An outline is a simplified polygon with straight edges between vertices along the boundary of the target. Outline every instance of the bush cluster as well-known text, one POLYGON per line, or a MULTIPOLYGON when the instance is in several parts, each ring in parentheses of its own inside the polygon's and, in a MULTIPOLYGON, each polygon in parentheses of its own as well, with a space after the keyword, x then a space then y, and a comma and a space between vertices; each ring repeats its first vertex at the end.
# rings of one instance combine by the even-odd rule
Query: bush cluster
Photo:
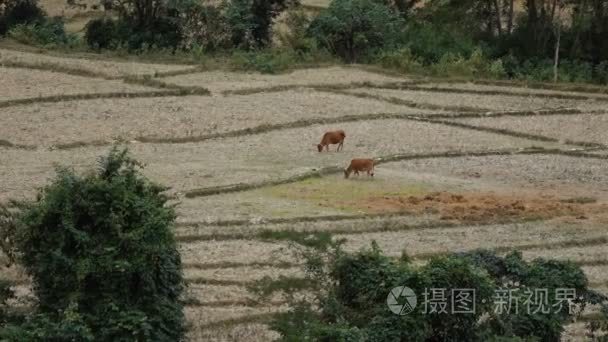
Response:
POLYGON ((279 333, 283 341, 444 341, 448 340, 463 341, 558 341, 566 324, 587 305, 601 303, 605 306, 608 298, 588 289, 588 282, 581 268, 570 262, 539 259, 529 262, 524 261, 520 253, 514 252, 502 258, 491 252, 482 250, 431 259, 425 266, 415 267, 406 256, 397 261, 387 257, 373 244, 372 249, 353 254, 343 253, 338 246, 322 254, 317 250, 313 252, 305 252, 307 274, 314 300, 291 299, 291 310, 273 321, 271 327, 279 333), (567 303, 559 307, 552 307, 548 314, 526 309, 526 297, 522 294, 518 302, 519 310, 496 311, 493 301, 495 290, 501 288, 521 294, 526 290, 547 289, 549 298, 553 298, 558 288, 576 289, 577 297, 571 303, 577 308, 571 312, 567 303), (417 294, 418 305, 406 315, 396 315, 387 308, 387 297, 391 290, 399 286, 407 286, 417 294), (474 289, 475 311, 467 314, 451 314, 452 294, 449 289, 474 289), (445 302, 448 306, 444 313, 429 313, 429 304, 424 305, 424 293, 429 293, 433 289, 448 289, 445 293, 445 302))
POLYGON ((11 1, 0 1, 0 36, 7 34, 11 29, 18 25, 27 25, 39 22, 45 18, 46 14, 39 6, 36 0, 15 0, 11 1))
POLYGON ((66 169, 60 169, 54 181, 43 189, 34 203, 20 203, 18 213, 3 211, 4 215, 13 215, 12 219, 0 220, 6 224, 1 230, 12 232, 9 236, 15 251, 19 262, 32 278, 34 293, 38 302, 36 311, 23 319, 6 325, 0 329, 0 339, 27 341, 125 341, 129 340, 178 341, 184 334, 184 319, 180 297, 184 286, 182 276, 180 256, 171 229, 175 216, 173 208, 167 206, 167 197, 163 194, 164 188, 150 182, 139 173, 139 164, 128 156, 126 151, 113 150, 101 162, 96 172, 81 176, 66 169))
POLYGON ((61 45, 68 46, 73 46, 77 44, 78 38, 74 35, 66 33, 63 20, 57 17, 55 18, 46 18, 30 24, 19 24, 10 29, 9 36, 19 42, 32 45, 53 46, 57 46, 61 45))

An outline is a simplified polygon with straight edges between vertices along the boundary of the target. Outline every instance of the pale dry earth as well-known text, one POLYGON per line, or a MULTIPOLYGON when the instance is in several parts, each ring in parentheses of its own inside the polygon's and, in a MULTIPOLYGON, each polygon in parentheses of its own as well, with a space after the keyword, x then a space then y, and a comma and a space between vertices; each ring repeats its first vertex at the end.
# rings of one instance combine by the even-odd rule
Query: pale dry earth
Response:
POLYGON ((569 248, 562 248, 555 250, 548 250, 540 248, 527 250, 522 252, 524 258, 531 260, 537 258, 542 258, 549 259, 547 258, 562 260, 568 260, 583 263, 590 263, 598 260, 602 261, 607 260, 606 251, 608 249, 608 245, 604 244, 605 245, 575 247, 569 248))
MULTIPOLYGON (((134 156, 146 165, 145 173, 155 181, 171 185, 174 191, 180 192, 210 186, 257 182, 288 177, 330 166, 345 167, 351 158, 384 156, 401 153, 425 153, 450 151, 537 147, 556 147, 556 144, 540 142, 477 131, 469 131, 443 125, 405 120, 375 120, 371 121, 326 125, 315 125, 305 128, 289 129, 261 134, 204 141, 199 143, 169 144, 132 144, 130 148, 134 156), (348 132, 343 152, 317 152, 316 145, 325 131, 339 128, 348 132), (404 132, 416 132, 415 136, 404 132)), ((75 167, 93 167, 108 147, 84 147, 75 149, 47 151, 43 150, 24 151, 9 149, 0 155, 0 180, 3 190, 0 197, 21 196, 44 184, 53 173, 53 164, 75 167)), ((207 208, 208 215, 214 208, 207 208)))
MULTIPOLYGON (((110 141, 117 139, 130 140, 142 137, 151 137, 163 139, 184 138, 221 133, 267 125, 274 125, 313 119, 329 119, 349 115, 366 115, 384 113, 399 113, 417 115, 432 112, 372 100, 355 98, 344 95, 317 92, 305 89, 290 91, 221 97, 200 96, 82 100, 53 103, 35 103, 30 105, 4 108, 2 121, 12 123, 0 126, 0 138, 19 144, 47 146, 77 142, 110 141)), ((99 83, 110 89, 116 84, 123 85, 117 81, 92 80, 91 84, 99 83)), ((31 81, 23 81, 26 85, 31 81)))
POLYGON ((188 331, 188 337, 193 340, 215 342, 235 341, 246 342, 269 341, 277 339, 280 336, 275 332, 269 329, 267 325, 262 324, 250 323, 235 326, 212 328, 214 329, 200 328, 195 322, 192 329, 188 331))
POLYGON ((303 0, 301 3, 306 6, 323 7, 328 7, 330 1, 326 0, 303 0))
POLYGON ((540 242, 549 246, 562 242, 589 239, 598 239, 607 238, 608 234, 605 230, 605 225, 588 226, 582 230, 580 225, 530 222, 526 223, 435 229, 426 229, 398 232, 386 232, 349 235, 336 235, 336 238, 347 237, 345 249, 349 251, 356 251, 370 246, 370 241, 376 241, 380 247, 387 255, 398 256, 404 251, 409 255, 414 257, 418 254, 459 252, 482 248, 492 249, 503 246, 510 246, 514 248, 540 242))
POLYGON ((295 262, 293 256, 288 252, 289 244, 287 243, 266 242, 250 240, 231 240, 227 241, 206 241, 183 244, 179 247, 182 254, 182 261, 185 263, 196 263, 202 260, 211 261, 215 263, 228 262, 246 263, 254 261, 273 262, 295 262))
MULTIPOLYGON (((0 67, 0 78, 2 81, 0 84, 0 101, 24 99, 32 99, 49 96, 67 95, 117 93, 124 93, 124 94, 150 91, 154 91, 158 89, 137 85, 127 84, 118 80, 113 80, 93 79, 86 77, 68 75, 51 71, 33 70, 21 68, 6 68, 0 67)), ((2 121, 8 120, 11 118, 2 118, 2 121)), ((19 127, 11 128, 13 131, 19 127)), ((5 111, 3 108, 3 115, 5 111)))
POLYGON ((499 118, 485 119, 481 118, 465 119, 458 119, 458 122, 462 122, 482 127, 486 127, 507 129, 532 134, 542 135, 566 141, 567 140, 581 142, 585 142, 608 145, 608 136, 606 132, 608 128, 608 115, 588 114, 583 114, 579 115, 569 115, 537 116, 514 118, 499 118))
POLYGON ((297 267, 287 268, 280 269, 268 266, 258 267, 245 266, 241 267, 225 268, 199 269, 191 267, 184 270, 187 279, 202 278, 207 279, 248 282, 252 281, 259 280, 265 277, 276 279, 280 276, 293 277, 303 277, 303 270, 297 267))
POLYGON ((389 163, 381 167, 392 172, 406 172, 420 175, 428 179, 441 179, 464 182, 469 189, 481 190, 490 186, 498 186, 506 188, 513 188, 519 191, 541 192, 545 194, 557 195, 561 194, 570 197, 589 197, 608 198, 608 165, 605 160, 558 155, 506 155, 502 156, 464 157, 411 160, 400 162, 389 163))
POLYGON ((476 84, 472 82, 454 83, 449 83, 433 82, 431 83, 423 83, 419 84, 419 87, 426 88, 437 88, 459 90, 486 91, 507 92, 525 95, 524 96, 549 94, 550 95, 577 96, 581 96, 606 100, 608 100, 608 94, 601 94, 587 93, 579 91, 557 90, 533 88, 531 87, 523 87, 503 85, 494 85, 476 84))
POLYGON ((496 95, 468 94, 415 90, 374 89, 364 88, 353 88, 348 92, 369 94, 386 98, 392 98, 437 106, 452 107, 457 106, 472 107, 484 110, 503 111, 528 110, 533 110, 557 108, 575 108, 583 110, 605 110, 606 106, 606 102, 583 100, 549 98, 545 98, 527 94, 519 96, 496 95))
MULTIPOLYGON (((361 176, 346 180, 338 173, 277 186, 264 186, 255 190, 185 199, 187 191, 222 185, 272 182, 327 167, 343 168, 353 157, 379 157, 397 154, 420 154, 538 147, 571 149, 566 140, 604 143, 604 115, 572 115, 454 120, 480 127, 480 131, 441 124, 399 119, 366 120, 288 128, 277 127, 269 132, 197 141, 197 137, 265 125, 383 113, 399 113, 423 116, 437 111, 421 110, 356 95, 357 92, 446 108, 467 107, 496 111, 567 107, 588 110, 605 110, 605 102, 543 98, 541 94, 572 95, 568 92, 518 88, 436 83, 427 85, 457 90, 511 91, 521 96, 486 95, 365 88, 362 82, 378 85, 409 80, 405 77, 392 77, 348 67, 297 70, 280 76, 212 71, 160 78, 173 84, 211 88, 214 96, 196 96, 74 101, 3 108, 0 124, 0 139, 39 147, 31 151, 0 147, 0 203, 11 198, 29 198, 54 175, 53 165, 64 165, 82 171, 95 167, 98 157, 106 154, 109 146, 48 150, 58 144, 136 139, 145 135, 170 141, 191 138, 191 143, 130 143, 132 154, 146 165, 144 173, 153 180, 173 187, 170 193, 177 195, 179 222, 193 224, 176 228, 189 287, 186 294, 190 339, 204 341, 260 341, 277 337, 260 321, 269 314, 287 309, 278 295, 259 303, 247 286, 264 277, 302 277, 302 270, 288 265, 298 264, 289 241, 263 239, 258 235, 264 230, 335 231, 335 238, 345 238, 348 252, 368 248, 374 240, 390 255, 398 257, 403 250, 422 261, 435 254, 479 248, 497 249, 501 254, 519 246, 527 260, 540 257, 581 262, 594 288, 607 291, 605 253, 608 234, 606 166, 603 160, 550 154, 433 158, 378 164, 374 180, 361 176), (347 136, 343 152, 317 153, 315 145, 327 129, 345 129, 347 136), (552 137, 561 142, 553 143, 488 132, 483 128, 498 128, 552 137), (305 217, 396 213, 400 216, 312 222, 305 217), (356 85, 352 96, 312 90, 315 85, 356 85), (298 218, 299 223, 267 224, 265 218, 298 218), (250 223, 226 225, 216 222, 242 218, 250 223), (221 94, 226 91, 249 91, 249 95, 221 94), (477 211, 477 216, 461 216, 458 212, 477 211)), ((0 62, 10 60, 42 67, 54 66, 85 71, 106 77, 184 70, 192 66, 117 62, 66 58, 0 49, 0 62)), ((15 93, 0 91, 1 97, 67 90, 43 85, 57 80, 14 81, 15 93)), ((15 287, 24 298, 30 293, 25 275, 17 268, 1 269, 20 285, 15 287)), ((74 83, 76 90, 103 93, 106 88, 85 88, 123 82, 86 78, 86 84, 74 83)), ((564 340, 580 338, 585 333, 579 325, 571 325, 564 340)), ((56 77, 72 80, 81 78, 58 73, 56 77)), ((56 73, 26 71, 38 75, 56 73)))
POLYGON ((251 90, 259 88, 294 86, 323 86, 339 84, 343 85, 356 84, 364 82, 371 84, 380 84, 390 82, 403 82, 409 80, 404 77, 396 77, 384 75, 362 70, 355 67, 328 67, 320 69, 300 69, 289 73, 274 75, 270 75, 251 72, 252 73, 245 73, 218 71, 208 71, 183 75, 162 78, 164 82, 175 84, 182 86, 201 86, 210 90, 214 93, 220 93, 226 91, 251 90))
POLYGON ((189 65, 159 64, 120 61, 122 62, 97 59, 92 59, 74 58, 54 56, 40 53, 25 52, 5 49, 0 49, 0 65, 17 63, 34 67, 53 69, 63 69, 82 70, 86 72, 99 75, 103 77, 121 77, 137 75, 153 75, 157 73, 186 70, 195 68, 189 65))

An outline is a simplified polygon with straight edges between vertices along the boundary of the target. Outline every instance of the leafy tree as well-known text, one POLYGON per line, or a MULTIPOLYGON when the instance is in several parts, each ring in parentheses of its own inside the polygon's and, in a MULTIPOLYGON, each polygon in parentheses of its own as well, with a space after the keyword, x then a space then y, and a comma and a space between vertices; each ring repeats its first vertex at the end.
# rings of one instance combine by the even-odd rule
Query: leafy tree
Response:
POLYGON ((0 0, 0 35, 4 35, 13 27, 20 24, 32 24, 45 18, 46 14, 39 6, 37 0, 0 0))
POLYGON ((232 38, 234 46, 249 48, 263 47, 269 44, 271 40, 271 27, 274 18, 289 7, 299 4, 299 0, 231 0, 225 4, 227 20, 232 31, 232 38))
POLYGON ((19 204, 19 212, 3 210, 2 231, 15 248, 7 254, 14 254, 33 280, 33 289, 38 301, 38 311, 20 327, 30 332, 33 340, 74 340, 122 341, 131 340, 176 341, 182 338, 184 331, 184 317, 179 299, 183 286, 180 257, 171 229, 175 216, 173 208, 167 206, 167 197, 163 194, 164 188, 151 182, 141 175, 138 163, 129 157, 126 150, 121 151, 115 148, 101 161, 98 171, 81 176, 66 169, 59 169, 55 181, 41 190, 35 202, 19 204))
POLYGON ((310 35, 316 39, 320 45, 327 48, 335 54, 350 62, 355 62, 382 49, 389 50, 397 46, 405 21, 392 9, 374 0, 333 0, 327 9, 323 11, 311 24, 309 29, 310 35))

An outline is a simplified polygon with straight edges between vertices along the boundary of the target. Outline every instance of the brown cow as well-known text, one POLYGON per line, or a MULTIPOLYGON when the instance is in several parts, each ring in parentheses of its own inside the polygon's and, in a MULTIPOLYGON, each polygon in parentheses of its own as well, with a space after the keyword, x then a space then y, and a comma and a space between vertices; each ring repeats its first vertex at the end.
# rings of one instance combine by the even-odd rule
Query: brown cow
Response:
POLYGON ((353 171, 357 176, 361 170, 361 172, 366 171, 369 176, 374 177, 374 159, 353 159, 350 164, 348 168, 344 169, 344 175, 347 179, 353 171))
POLYGON ((338 144, 337 152, 338 151, 343 148, 343 144, 345 137, 345 132, 342 130, 335 131, 326 132, 323 136, 320 144, 317 145, 318 151, 321 152, 325 146, 327 152, 329 150, 329 144, 338 144))

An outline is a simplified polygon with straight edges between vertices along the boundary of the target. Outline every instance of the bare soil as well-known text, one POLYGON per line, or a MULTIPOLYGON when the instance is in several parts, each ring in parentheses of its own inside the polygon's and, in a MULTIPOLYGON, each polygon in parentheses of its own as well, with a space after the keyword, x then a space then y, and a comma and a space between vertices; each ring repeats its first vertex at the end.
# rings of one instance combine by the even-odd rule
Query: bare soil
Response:
POLYGON ((550 196, 529 196, 505 195, 493 193, 460 193, 436 192, 420 196, 391 196, 373 197, 350 203, 372 213, 396 211, 419 215, 425 213, 437 213, 442 220, 469 222, 495 222, 509 218, 516 219, 546 219, 558 216, 571 216, 581 219, 585 219, 590 215, 604 211, 608 208, 607 204, 568 203, 566 199, 561 199, 550 196))
POLYGON ((32 70, 17 68, 4 68, 0 67, 0 79, 2 79, 2 83, 0 83, 0 101, 31 98, 35 98, 47 96, 66 95, 89 94, 94 93, 98 94, 119 92, 122 93, 132 93, 159 90, 152 88, 136 85, 127 84, 121 81, 97 79, 92 79, 85 77, 68 75, 54 72, 37 70, 32 70))
POLYGON ((389 82, 401 82, 409 80, 404 77, 393 77, 370 72, 358 69, 355 67, 327 67, 329 68, 305 69, 297 70, 290 73, 275 75, 271 75, 256 73, 243 73, 219 71, 210 71, 163 78, 165 82, 176 84, 183 86, 203 86, 215 93, 219 93, 227 91, 299 85, 300 86, 328 85, 339 84, 347 85, 353 83, 360 83, 364 82, 378 84, 389 82))
POLYGON ((138 75, 152 75, 162 72, 193 69, 193 67, 188 65, 162 64, 158 64, 120 61, 122 62, 97 59, 91 59, 60 57, 39 53, 25 52, 5 49, 3 47, 0 51, 0 65, 7 63, 19 63, 52 69, 54 67, 60 69, 64 68, 82 70, 102 76, 107 77, 116 77, 138 75))
MULTIPOLYGON (((269 183, 328 167, 342 168, 355 157, 379 157, 400 154, 426 154, 453 151, 466 152, 537 147, 570 149, 566 139, 606 143, 604 115, 573 115, 455 120, 480 127, 476 130, 435 123, 393 119, 351 121, 328 124, 312 124, 297 128, 281 127, 262 133, 181 143, 171 141, 242 129, 316 119, 384 113, 427 114, 431 113, 380 100, 310 90, 307 86, 339 84, 359 87, 353 91, 446 107, 474 107, 495 111, 569 107, 592 110, 605 108, 605 102, 553 99, 539 95, 550 92, 510 87, 522 96, 480 95, 426 91, 383 90, 364 87, 361 82, 378 84, 408 80, 345 67, 299 70, 285 75, 204 72, 161 79, 175 84, 213 88, 213 96, 166 97, 150 99, 93 100, 6 107, 0 118, 0 139, 38 147, 30 151, 0 146, 0 203, 12 198, 32 198, 35 189, 52 179, 55 165, 66 165, 80 172, 95 167, 97 158, 107 153, 108 146, 55 150, 58 144, 136 139, 143 136, 165 139, 166 144, 134 142, 128 144, 134 156, 146 165, 145 174, 156 182, 172 186, 171 194, 177 197, 179 222, 199 222, 176 230, 178 237, 190 236, 180 246, 186 277, 191 283, 186 294, 190 337, 194 340, 267 340, 277 336, 264 325, 252 322, 263 315, 284 310, 276 296, 259 306, 246 304, 253 298, 245 284, 263 277, 301 276, 301 271, 293 267, 254 266, 260 264, 297 263, 287 241, 260 240, 261 230, 337 231, 336 238, 347 238, 345 249, 353 251, 369 247, 373 239, 392 257, 406 252, 423 260, 434 254, 483 248, 522 249, 525 258, 545 257, 581 262, 596 288, 605 289, 605 261, 608 191, 608 172, 605 160, 548 154, 432 158, 379 164, 373 180, 363 176, 346 179, 339 173, 293 183, 247 191, 184 199, 187 191, 224 185, 269 183), (325 130, 344 129, 347 135, 343 152, 318 153, 315 147, 325 130), (483 128, 500 128, 552 137, 559 141, 550 143, 489 132, 483 128), (386 214, 400 216, 311 221, 305 217, 386 214), (302 222, 267 224, 267 219, 297 217, 302 222), (224 226, 212 222, 242 218, 248 223, 224 226), (223 93, 223 91, 253 90, 248 96, 223 93), (224 236, 210 241, 209 234, 224 236)), ((142 90, 136 87, 117 88, 119 84, 99 78, 170 71, 191 70, 193 66, 118 62, 68 58, 0 49, 0 62, 19 62, 40 68, 82 70, 100 77, 88 78, 44 71, 27 70, 33 81, 19 81, 11 68, 1 69, 16 92, 0 91, 5 98, 23 98, 45 94, 142 90)), ((434 84, 459 90, 506 90, 487 86, 434 84)), ((25 284, 28 280, 18 268, 1 269, 14 280, 25 284)), ((28 285, 15 286, 23 298, 31 294, 28 285)), ((573 326, 569 333, 581 337, 580 327, 573 326)))
MULTIPOLYGON (((559 139, 563 141, 570 140, 572 141, 596 143, 608 145, 608 135, 605 134, 608 129, 608 115, 589 114, 583 115, 564 115, 512 118, 494 118, 490 120, 481 118, 471 119, 459 119, 458 121, 482 127, 487 127, 508 129, 533 134, 538 134, 559 139)), ((606 108, 605 103, 603 108, 606 108)))
POLYGON ((606 102, 599 102, 584 100, 573 100, 567 99, 545 98, 532 95, 513 96, 499 95, 485 95, 453 93, 426 91, 397 90, 385 89, 374 89, 361 88, 350 90, 353 92, 362 92, 390 98, 394 98, 411 101, 422 104, 428 104, 447 107, 452 106, 457 106, 476 107, 482 109, 491 109, 495 111, 534 110, 552 108, 576 108, 584 110, 603 110, 606 106, 606 102))

